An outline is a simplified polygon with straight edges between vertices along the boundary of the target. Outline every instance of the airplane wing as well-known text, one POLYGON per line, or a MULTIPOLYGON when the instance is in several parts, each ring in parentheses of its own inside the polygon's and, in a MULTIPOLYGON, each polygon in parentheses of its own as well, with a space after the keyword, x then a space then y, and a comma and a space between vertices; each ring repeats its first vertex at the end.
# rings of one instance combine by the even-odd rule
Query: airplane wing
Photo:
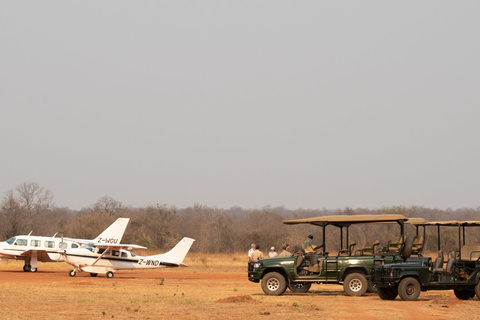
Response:
POLYGON ((123 249, 127 250, 140 249, 148 249, 148 248, 143 246, 132 244, 110 244, 98 243, 94 243, 94 247, 106 249, 108 248, 112 250, 116 250, 123 249))
POLYGON ((91 241, 83 239, 77 239, 65 237, 63 238, 65 241, 69 241, 81 244, 86 244, 90 242, 91 242, 91 241))
POLYGON ((31 250, 27 250, 18 255, 17 256, 17 257, 21 257, 20 259, 24 260, 24 259, 28 260, 32 259, 32 255, 35 255, 36 253, 37 260, 43 262, 54 262, 57 260, 52 260, 48 254, 49 253, 45 250, 37 250, 29 249, 31 250))

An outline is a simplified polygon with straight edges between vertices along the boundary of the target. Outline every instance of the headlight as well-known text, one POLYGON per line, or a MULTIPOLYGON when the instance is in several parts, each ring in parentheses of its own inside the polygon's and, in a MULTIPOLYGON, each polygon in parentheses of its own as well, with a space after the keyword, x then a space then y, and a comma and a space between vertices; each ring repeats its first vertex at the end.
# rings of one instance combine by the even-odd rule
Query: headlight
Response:
POLYGON ((253 264, 253 266, 254 270, 258 270, 260 268, 261 264, 260 262, 257 262, 253 264))

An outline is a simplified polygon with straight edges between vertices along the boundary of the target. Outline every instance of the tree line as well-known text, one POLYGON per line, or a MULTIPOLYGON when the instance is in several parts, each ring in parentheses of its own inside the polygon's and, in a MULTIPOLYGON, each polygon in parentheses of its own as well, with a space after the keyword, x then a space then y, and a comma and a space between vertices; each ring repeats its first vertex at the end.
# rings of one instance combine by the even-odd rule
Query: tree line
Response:
MULTIPOLYGON (((430 221, 445 220, 480 220, 480 208, 469 208, 441 210, 414 206, 407 207, 403 206, 385 207, 379 209, 347 208, 333 210, 325 209, 304 209, 290 210, 283 207, 265 207, 261 209, 247 209, 236 207, 225 209, 213 208, 198 204, 185 208, 178 208, 164 204, 137 208, 126 206, 109 196, 102 197, 92 206, 79 210, 58 207, 53 204, 54 197, 51 192, 38 184, 25 182, 4 193, 0 207, 0 242, 13 236, 30 233, 43 236, 64 236, 73 238, 92 239, 119 217, 129 217, 130 221, 122 242, 142 245, 155 250, 168 250, 184 236, 196 239, 191 251, 209 253, 223 253, 247 251, 252 243, 257 243, 265 254, 271 246, 279 248, 288 242, 294 251, 299 249, 309 231, 314 234, 314 240, 319 243, 322 237, 321 228, 310 225, 284 225, 284 220, 339 214, 402 214, 408 217, 421 217, 430 221)), ((350 227, 350 240, 356 242, 357 248, 364 246, 370 241, 379 240, 383 244, 399 235, 399 227, 395 225, 354 225, 350 227)), ((328 226, 326 234, 327 250, 334 252, 340 250, 340 229, 328 226)), ((446 246, 445 250, 452 250, 458 242, 458 231, 453 228, 442 233, 442 239, 446 246)), ((428 232, 426 247, 431 251, 436 251, 437 233, 432 227, 428 232)), ((480 232, 471 232, 470 241, 480 242, 480 232)), ((412 236, 417 232, 413 226, 406 226, 407 236, 412 236)))

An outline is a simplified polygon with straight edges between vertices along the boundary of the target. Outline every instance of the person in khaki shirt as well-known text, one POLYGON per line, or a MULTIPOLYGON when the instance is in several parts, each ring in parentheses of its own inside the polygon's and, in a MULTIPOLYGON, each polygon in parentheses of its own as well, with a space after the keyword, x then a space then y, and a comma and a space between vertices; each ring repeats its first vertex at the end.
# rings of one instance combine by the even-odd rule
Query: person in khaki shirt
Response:
POLYGON ((259 246, 257 244, 256 249, 252 254, 251 256, 252 260, 253 261, 260 260, 258 259, 263 259, 263 253, 259 250, 259 246))
POLYGON ((282 257, 289 257, 293 255, 287 250, 291 247, 288 244, 284 246, 282 246, 282 252, 277 256, 282 257))
POLYGON ((318 263, 317 256, 315 250, 321 247, 321 245, 316 247, 313 243, 313 234, 309 233, 306 240, 304 241, 303 246, 303 250, 304 248, 306 258, 310 261, 310 265, 313 266, 318 263))

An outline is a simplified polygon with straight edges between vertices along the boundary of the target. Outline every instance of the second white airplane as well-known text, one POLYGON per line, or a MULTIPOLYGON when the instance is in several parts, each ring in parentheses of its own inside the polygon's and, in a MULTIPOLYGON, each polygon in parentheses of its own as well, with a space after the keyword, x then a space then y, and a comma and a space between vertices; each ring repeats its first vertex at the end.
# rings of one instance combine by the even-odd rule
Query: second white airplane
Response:
POLYGON ((74 277, 78 271, 89 272, 91 276, 95 277, 99 273, 106 274, 106 278, 112 278, 116 270, 146 269, 153 268, 186 266, 183 261, 195 240, 185 236, 176 246, 167 253, 148 256, 138 256, 127 250, 138 249, 147 249, 146 247, 128 244, 109 244, 91 243, 86 245, 81 248, 67 249, 59 251, 65 256, 64 261, 74 266, 74 269, 69 272, 70 276, 74 277))

